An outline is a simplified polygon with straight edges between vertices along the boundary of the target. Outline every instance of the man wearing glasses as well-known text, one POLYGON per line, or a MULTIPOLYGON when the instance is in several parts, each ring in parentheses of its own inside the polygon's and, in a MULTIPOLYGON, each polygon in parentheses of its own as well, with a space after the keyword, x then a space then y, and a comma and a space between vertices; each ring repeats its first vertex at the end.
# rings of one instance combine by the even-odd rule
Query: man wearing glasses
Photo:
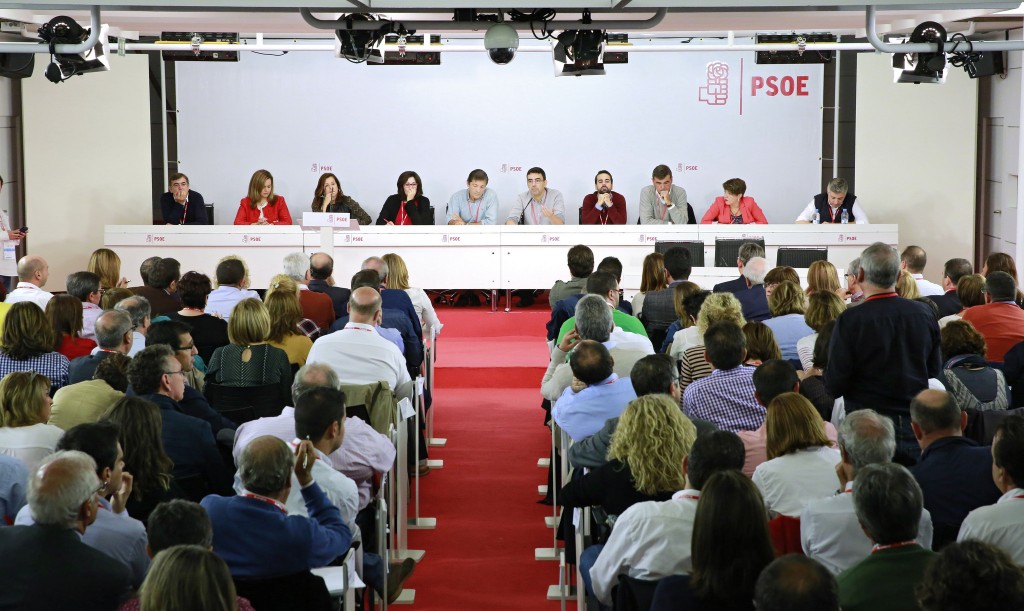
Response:
POLYGON ((102 313, 96 320, 95 325, 96 340, 98 345, 90 355, 79 357, 72 360, 68 369, 68 385, 93 379, 97 366, 112 353, 128 354, 132 348, 134 340, 132 320, 128 314, 122 311, 115 310, 102 313))
POLYGON ((547 188, 546 172, 538 167, 532 167, 527 172, 527 179, 528 191, 518 195, 516 204, 511 209, 505 222, 506 225, 515 225, 521 221, 527 225, 561 225, 565 224, 564 198, 560 191, 547 188))

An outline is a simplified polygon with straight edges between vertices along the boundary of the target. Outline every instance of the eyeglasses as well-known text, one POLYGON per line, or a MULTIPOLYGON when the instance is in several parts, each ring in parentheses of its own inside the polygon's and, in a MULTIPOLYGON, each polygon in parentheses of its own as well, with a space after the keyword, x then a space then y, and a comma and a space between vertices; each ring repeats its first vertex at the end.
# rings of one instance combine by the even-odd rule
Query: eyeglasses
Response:
POLYGON ((414 187, 418 186, 419 185, 415 182, 408 182, 403 184, 405 185, 403 186, 414 187))
POLYGON ((180 351, 185 351, 191 353, 191 351, 195 348, 195 344, 193 343, 185 346, 182 346, 176 350, 180 351))
POLYGON ((185 378, 186 373, 182 370, 176 370, 178 371, 164 372, 165 375, 180 375, 185 378))

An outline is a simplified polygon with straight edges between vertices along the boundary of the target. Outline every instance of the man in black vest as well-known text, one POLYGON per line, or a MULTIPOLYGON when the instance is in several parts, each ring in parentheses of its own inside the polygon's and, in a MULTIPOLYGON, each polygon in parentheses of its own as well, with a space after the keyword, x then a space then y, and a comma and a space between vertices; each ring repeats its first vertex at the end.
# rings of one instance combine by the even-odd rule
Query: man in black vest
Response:
POLYGON ((857 202, 856 196, 848 192, 849 186, 846 180, 842 178, 833 178, 827 185, 826 192, 816 195, 808 206, 800 213, 795 222, 800 223, 842 223, 842 213, 846 211, 848 223, 865 224, 869 223, 866 213, 857 202), (815 222, 815 212, 819 219, 815 222))

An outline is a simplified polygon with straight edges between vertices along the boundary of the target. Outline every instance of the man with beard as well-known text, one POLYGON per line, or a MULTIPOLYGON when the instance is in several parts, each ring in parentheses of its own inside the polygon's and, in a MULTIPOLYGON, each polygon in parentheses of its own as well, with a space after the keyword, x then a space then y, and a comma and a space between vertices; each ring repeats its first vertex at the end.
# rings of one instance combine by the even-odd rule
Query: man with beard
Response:
POLYGON ((625 224, 627 216, 625 197, 613 190, 613 182, 612 175, 606 170, 600 170, 595 177, 595 192, 586 196, 583 201, 582 208, 581 224, 599 224, 603 225, 610 224, 625 224))

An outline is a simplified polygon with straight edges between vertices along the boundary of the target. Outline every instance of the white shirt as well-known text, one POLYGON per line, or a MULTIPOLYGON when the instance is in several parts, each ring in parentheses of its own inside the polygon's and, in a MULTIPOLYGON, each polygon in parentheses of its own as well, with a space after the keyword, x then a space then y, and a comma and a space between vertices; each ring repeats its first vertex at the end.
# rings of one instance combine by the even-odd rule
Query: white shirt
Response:
POLYGON ((654 349, 649 338, 639 334, 625 331, 622 327, 614 327, 610 335, 609 343, 620 350, 643 352, 646 356, 654 354, 654 349))
MULTIPOLYGON (((312 477, 325 493, 330 501, 339 509, 342 518, 356 539, 361 541, 360 532, 355 522, 356 515, 358 511, 358 501, 359 497, 356 484, 348 477, 334 469, 330 457, 314 447, 317 458, 314 462, 311 472, 312 477)), ((285 504, 288 514, 309 517, 305 502, 301 493, 301 486, 293 472, 291 490, 285 504)), ((290 445, 294 448, 298 446, 299 440, 295 438, 290 445)))
POLYGON ((53 294, 42 289, 32 283, 24 282, 19 282, 16 288, 8 293, 5 302, 11 304, 26 301, 36 303, 39 307, 45 311, 46 305, 53 296, 53 294))
POLYGON ((82 302, 83 312, 83 327, 81 337, 90 339, 96 342, 95 325, 96 321, 103 311, 99 306, 90 302, 82 302))
POLYGON ((65 431, 54 425, 41 423, 28 426, 16 427, 0 427, 0 453, 21 460, 25 465, 31 477, 42 460, 54 452, 57 444, 65 431))
POLYGON ((603 604, 612 605, 612 588, 618 584, 618 576, 623 573, 633 578, 653 581, 672 575, 685 574, 692 570, 691 555, 691 542, 694 519, 700 492, 695 490, 683 490, 675 494, 671 500, 663 502, 651 501, 634 504, 618 517, 608 541, 590 572, 595 595, 603 604))
POLYGON ((797 518, 808 501, 829 496, 839 487, 835 467, 841 460, 840 452, 833 448, 822 446, 797 451, 775 458, 763 463, 756 468, 752 479, 762 493, 766 508, 770 511, 772 516, 779 514, 797 518))
POLYGON ((380 381, 386 382, 394 392, 398 399, 413 398, 413 387, 411 378, 406 368, 404 356, 394 344, 380 336, 372 325, 350 322, 341 330, 319 338, 314 342, 307 357, 307 364, 317 362, 324 363, 334 368, 343 383, 354 384, 368 384, 380 381))
POLYGON ((797 342, 796 347, 797 353, 804 371, 810 370, 813 366, 813 353, 814 347, 819 333, 815 333, 801 338, 797 342))
POLYGON ((143 350, 146 346, 146 336, 137 331, 133 331, 133 341, 132 346, 127 355, 128 357, 133 357, 143 350))
POLYGON ((692 347, 703 345, 703 339, 698 330, 696 325, 693 325, 675 332, 671 346, 669 351, 669 355, 676 360, 682 359, 686 350, 692 347))
MULTIPOLYGON (((820 562, 835 576, 870 556, 873 544, 863 531, 855 514, 852 491, 854 482, 848 482, 846 492, 808 502, 800 515, 800 536, 802 549, 806 555, 820 562)), ((922 509, 917 539, 923 548, 931 549, 933 530, 931 517, 927 509, 922 509)))
POLYGON ((409 296, 420 322, 424 329, 424 336, 429 335, 430 329, 435 329, 439 335, 443 325, 439 320, 433 307, 430 299, 423 289, 415 288, 409 288, 404 290, 409 296))
POLYGON ((230 286, 220 286, 212 291, 209 295, 206 307, 203 312, 211 315, 215 315, 219 314, 224 320, 228 320, 235 305, 240 301, 247 298, 254 298, 259 299, 259 295, 256 291, 230 286))
MULTIPOLYGON (((861 207, 859 199, 854 202, 852 209, 853 215, 855 218, 855 224, 868 224, 869 222, 867 215, 861 207)), ((816 209, 812 198, 811 203, 804 209, 796 219, 797 222, 813 222, 813 216, 816 209)))
POLYGON ((912 273, 911 275, 915 280, 919 291, 922 296, 926 296, 943 295, 945 292, 941 286, 925 279, 922 274, 912 273))
POLYGON ((996 545, 1005 551, 1019 565, 1024 565, 1024 497, 1024 488, 1014 488, 1005 494, 993 505, 978 508, 968 514, 961 527, 957 540, 973 539, 996 545))

